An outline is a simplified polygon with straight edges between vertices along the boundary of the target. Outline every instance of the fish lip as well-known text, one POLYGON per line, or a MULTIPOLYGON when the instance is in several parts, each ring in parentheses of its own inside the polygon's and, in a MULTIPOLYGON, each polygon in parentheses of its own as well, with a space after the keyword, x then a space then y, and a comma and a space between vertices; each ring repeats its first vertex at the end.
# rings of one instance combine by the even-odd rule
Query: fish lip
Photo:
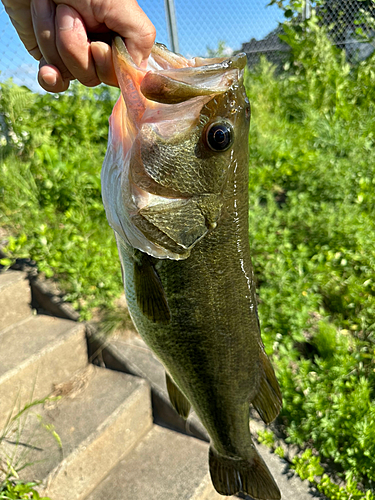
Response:
POLYGON ((242 53, 237 54, 228 58, 201 58, 187 59, 168 50, 165 46, 159 45, 154 46, 149 59, 149 64, 147 69, 140 68, 135 64, 128 51, 122 38, 117 35, 113 41, 113 57, 116 74, 126 102, 131 98, 123 88, 130 77, 134 83, 132 93, 138 93, 139 106, 145 109, 150 101, 160 104, 172 105, 188 101, 196 97, 212 96, 223 93, 241 80, 247 60, 246 55, 242 53))
MULTIPOLYGON (((200 70, 205 73, 216 72, 225 70, 236 69, 241 70, 245 68, 247 61, 247 57, 245 53, 241 52, 227 58, 201 58, 187 59, 183 56, 179 56, 186 61, 186 67, 171 67, 170 69, 160 70, 160 72, 167 71, 178 71, 183 73, 187 71, 200 70), (199 64, 202 60, 203 64, 199 64)), ((147 71, 137 66, 131 57, 122 38, 119 36, 115 36, 112 44, 120 55, 137 70, 146 73, 147 71)), ((156 43, 151 51, 151 56, 155 47, 159 48, 159 56, 161 56, 164 51, 166 55, 171 53, 164 44, 156 43)))
MULTIPOLYGON (((223 62, 218 62, 205 64, 201 66, 194 66, 197 68, 207 68, 213 71, 218 70, 222 70, 237 69, 241 70, 245 68, 247 61, 247 57, 245 53, 242 52, 231 56, 228 58, 223 58, 223 62)), ((207 61, 211 61, 210 58, 207 58, 207 61)), ((212 60, 216 58, 211 58, 212 60)))
POLYGON ((126 46, 123 40, 120 36, 115 36, 112 41, 113 57, 114 62, 117 56, 124 59, 128 65, 129 65, 135 70, 144 74, 146 74, 148 70, 143 69, 136 65, 129 52, 128 51, 126 46))

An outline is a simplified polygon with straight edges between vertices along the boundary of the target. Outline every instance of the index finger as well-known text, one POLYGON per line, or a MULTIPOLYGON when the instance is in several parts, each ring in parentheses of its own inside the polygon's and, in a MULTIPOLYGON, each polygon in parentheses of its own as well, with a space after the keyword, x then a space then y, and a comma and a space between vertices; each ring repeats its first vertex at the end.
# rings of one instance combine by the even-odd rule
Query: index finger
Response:
POLYGON ((129 52, 136 64, 140 65, 148 59, 155 40, 156 32, 155 28, 150 20, 144 12, 139 6, 136 0, 111 0, 108 2, 103 2, 99 0, 94 0, 96 16, 96 18, 105 24, 110 30, 115 32, 122 36, 129 52))
POLYGON ((12 23, 25 47, 28 51, 35 59, 39 60, 43 57, 39 49, 34 32, 30 6, 30 0, 2 0, 6 11, 10 18, 12 23))

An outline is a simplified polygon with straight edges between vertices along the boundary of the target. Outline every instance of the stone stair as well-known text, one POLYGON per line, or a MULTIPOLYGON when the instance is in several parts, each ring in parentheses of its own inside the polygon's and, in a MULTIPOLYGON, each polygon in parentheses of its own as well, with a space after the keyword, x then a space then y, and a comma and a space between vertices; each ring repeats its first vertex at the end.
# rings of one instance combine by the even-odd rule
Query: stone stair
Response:
MULTIPOLYGON (((208 468, 208 447, 206 431, 193 413, 187 422, 183 421, 170 406, 165 386, 164 369, 139 337, 131 336, 124 342, 114 340, 105 344, 97 335, 87 334, 85 324, 48 315, 35 313, 31 307, 30 286, 25 272, 6 271, 0 274, 0 457, 6 453, 18 467, 25 463, 30 464, 19 472, 20 479, 27 481, 41 480, 40 493, 54 500, 217 500, 224 498, 215 492, 211 483, 208 468), (48 396, 52 396, 45 403, 33 406, 13 422, 10 417, 35 400, 42 400, 48 396), (96 364, 88 363, 96 356, 96 364)), ((280 487, 283 500, 308 500, 313 497, 305 483, 287 473, 287 465, 261 445, 259 449, 280 487)))
POLYGON ((142 498, 172 500, 182 499, 197 500, 223 498, 213 490, 209 477, 207 461, 208 447, 206 443, 154 424, 149 383, 143 378, 89 364, 88 359, 85 325, 68 320, 32 312, 29 282, 25 272, 8 271, 0 274, 0 436, 7 425, 8 431, 0 444, 0 453, 13 457, 16 467, 31 463, 19 473, 20 479, 27 481, 41 480, 40 493, 54 500, 114 499, 128 500, 142 498), (13 423, 9 417, 18 413, 24 406, 48 396, 52 397, 43 404, 33 406, 13 423))
POLYGON ((83 368, 87 365, 87 354, 84 325, 53 317, 36 315, 24 319, 0 331, 0 429, 4 423, 9 413, 14 407, 21 408, 31 400, 40 399, 48 395, 51 390, 52 385, 67 380, 76 371, 83 368))
MULTIPOLYGON (((134 375, 147 381, 150 385, 153 405, 154 422, 192 437, 187 438, 194 441, 200 440, 208 443, 209 438, 205 429, 197 417, 194 411, 191 411, 187 420, 182 419, 173 409, 170 404, 165 381, 165 371, 162 365, 139 336, 126 335, 126 341, 120 338, 107 340, 100 339, 100 335, 89 335, 88 342, 89 353, 91 358, 100 353, 100 360, 103 366, 115 370, 134 375)), ((264 446, 257 443, 257 431, 267 428, 259 418, 257 420, 251 419, 250 426, 254 443, 276 481, 281 491, 281 500, 310 500, 314 498, 326 498, 310 488, 308 481, 301 481, 299 477, 294 475, 288 466, 288 462, 280 458, 264 446)), ((208 484, 205 498, 210 499, 228 498, 217 494, 212 488, 209 473, 206 478, 208 484)), ((160 497, 152 495, 146 498, 154 499, 164 498, 170 500, 181 497, 173 496, 160 497)), ((113 500, 121 500, 127 498, 133 498, 137 500, 144 497, 130 496, 114 497, 113 500)), ((89 500, 103 500, 105 496, 92 496, 89 500)), ((239 494, 239 497, 248 500, 253 500, 248 496, 239 494)))
POLYGON ((150 432, 140 441, 131 454, 116 465, 101 484, 92 494, 88 496, 86 500, 109 500, 108 492, 111 491, 110 500, 142 500, 146 499, 159 500, 185 500, 222 499, 223 497, 215 492, 212 487, 207 466, 207 444, 201 441, 167 429, 154 425, 150 432))

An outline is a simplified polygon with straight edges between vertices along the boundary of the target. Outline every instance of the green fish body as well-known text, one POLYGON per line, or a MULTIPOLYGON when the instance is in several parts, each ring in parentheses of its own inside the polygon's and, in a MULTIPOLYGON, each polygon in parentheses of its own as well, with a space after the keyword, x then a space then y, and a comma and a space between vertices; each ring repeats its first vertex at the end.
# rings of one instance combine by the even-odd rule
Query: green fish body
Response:
POLYGON ((112 115, 110 144, 102 172, 103 197, 108 219, 115 232, 122 264, 126 297, 130 313, 138 332, 164 365, 167 375, 167 386, 172 405, 186 419, 192 406, 210 435, 209 466, 214 487, 221 495, 232 495, 241 491, 261 500, 280 499, 280 492, 265 464, 252 443, 249 426, 249 413, 251 403, 267 424, 278 415, 281 405, 279 386, 261 340, 248 236, 248 135, 250 110, 242 80, 245 56, 241 55, 226 59, 188 61, 156 44, 151 55, 152 72, 144 72, 134 66, 121 39, 116 38, 113 48, 115 66, 122 93, 112 115))

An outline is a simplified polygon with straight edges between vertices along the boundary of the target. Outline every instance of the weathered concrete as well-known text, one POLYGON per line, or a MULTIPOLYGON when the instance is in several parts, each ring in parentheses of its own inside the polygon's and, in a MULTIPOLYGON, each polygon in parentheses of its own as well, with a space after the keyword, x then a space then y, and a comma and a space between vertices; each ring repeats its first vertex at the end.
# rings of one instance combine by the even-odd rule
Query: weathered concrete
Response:
POLYGON ((16 412, 32 400, 43 398, 53 392, 53 385, 69 379, 75 372, 87 366, 87 349, 84 325, 70 321, 47 316, 31 316, 30 318, 4 330, 0 335, 0 429, 11 412, 16 412))
POLYGON ((27 462, 34 463, 22 471, 20 475, 23 480, 43 480, 41 492, 55 500, 80 500, 86 497, 105 476, 135 445, 152 427, 152 417, 149 387, 143 380, 124 374, 88 365, 88 367, 69 381, 59 386, 57 393, 63 394, 62 400, 50 403, 50 408, 41 409, 39 419, 29 417, 20 437, 18 448, 22 451, 22 442, 28 445, 27 462), (47 432, 39 422, 40 418, 43 424, 51 425, 61 441, 61 449, 52 434, 47 432))
POLYGON ((281 492, 281 500, 310 500, 317 497, 324 498, 317 494, 317 496, 309 486, 309 481, 303 481, 290 470, 288 463, 284 460, 280 459, 277 455, 273 453, 265 446, 257 444, 257 448, 263 458, 276 481, 281 492))
MULTIPOLYGON (((63 445, 60 449, 51 432, 47 434, 31 417, 21 431, 23 425, 7 436, 9 452, 16 446, 24 455, 23 460, 35 464, 23 470, 20 477, 26 480, 43 479, 45 494, 56 500, 144 500, 218 500, 223 497, 217 494, 212 486, 208 470, 208 435, 193 412, 187 422, 180 418, 170 405, 165 383, 164 368, 138 336, 122 341, 111 341, 102 351, 102 359, 108 367, 135 375, 139 378, 87 365, 87 355, 84 325, 47 316, 31 316, 30 295, 25 273, 8 272, 0 276, 0 429, 11 411, 17 411, 26 403, 46 396, 55 388, 54 395, 63 397, 61 401, 50 403, 52 407, 41 409, 37 406, 32 412, 39 412, 43 424, 52 425, 63 445), (149 385, 145 380, 151 384, 154 421, 197 437, 203 441, 156 426, 151 429, 152 423, 149 385), (17 314, 6 315, 7 308, 17 314)), ((306 482, 302 482, 291 473, 287 463, 262 446, 256 445, 274 476, 282 492, 282 500, 310 500, 314 496, 306 482)), ((96 339, 92 344, 93 351, 100 346, 96 339)), ((253 434, 258 428, 253 422, 251 427, 253 434)))
POLYGON ((75 321, 79 320, 80 314, 68 303, 64 303, 61 297, 62 294, 59 290, 55 283, 51 282, 51 280, 42 280, 38 277, 34 277, 30 282, 32 292, 33 300, 35 300, 40 307, 52 315, 59 318, 70 319, 75 321))
MULTIPOLYGON (((155 423, 166 426, 170 428, 198 438, 207 441, 209 440, 207 432, 193 411, 189 415, 186 421, 180 417, 172 407, 170 403, 165 380, 165 371, 162 365, 139 336, 133 336, 125 341, 119 340, 111 340, 105 344, 104 348, 101 352, 101 358, 107 368, 113 369, 134 375, 146 379, 150 385, 152 393, 152 403, 155 423)), ((98 350, 98 345, 93 339, 89 340, 89 352, 91 346, 98 350)))
MULTIPOLYGON (((208 434, 193 411, 186 422, 181 419, 170 405, 165 382, 164 368, 139 336, 135 336, 125 341, 117 340, 110 340, 105 346, 101 354, 104 362, 107 367, 133 374, 147 380, 151 387, 153 399, 154 421, 198 438, 208 441, 208 434)), ((254 443, 263 457, 282 493, 282 500, 310 500, 316 496, 310 488, 307 481, 302 482, 299 477, 295 476, 289 468, 287 462, 272 453, 266 447, 256 443, 256 426, 254 422, 250 422, 250 428, 254 435, 254 443)), ((207 495, 207 500, 214 500, 216 493, 212 491, 207 495)), ((241 496, 248 500, 252 499, 248 496, 241 496)), ((99 496, 96 500, 103 500, 99 496)), ((219 494, 218 498, 222 498, 219 494)))
POLYGON ((32 314, 31 303, 31 296, 29 284, 26 273, 22 272, 10 271, 0 273, 0 331, 16 322, 23 320, 32 314))
POLYGON ((100 485, 87 498, 87 500, 200 500, 208 499, 217 500, 223 497, 215 493, 209 479, 208 464, 208 445, 200 440, 157 426, 155 426, 130 454, 114 468, 100 485))

